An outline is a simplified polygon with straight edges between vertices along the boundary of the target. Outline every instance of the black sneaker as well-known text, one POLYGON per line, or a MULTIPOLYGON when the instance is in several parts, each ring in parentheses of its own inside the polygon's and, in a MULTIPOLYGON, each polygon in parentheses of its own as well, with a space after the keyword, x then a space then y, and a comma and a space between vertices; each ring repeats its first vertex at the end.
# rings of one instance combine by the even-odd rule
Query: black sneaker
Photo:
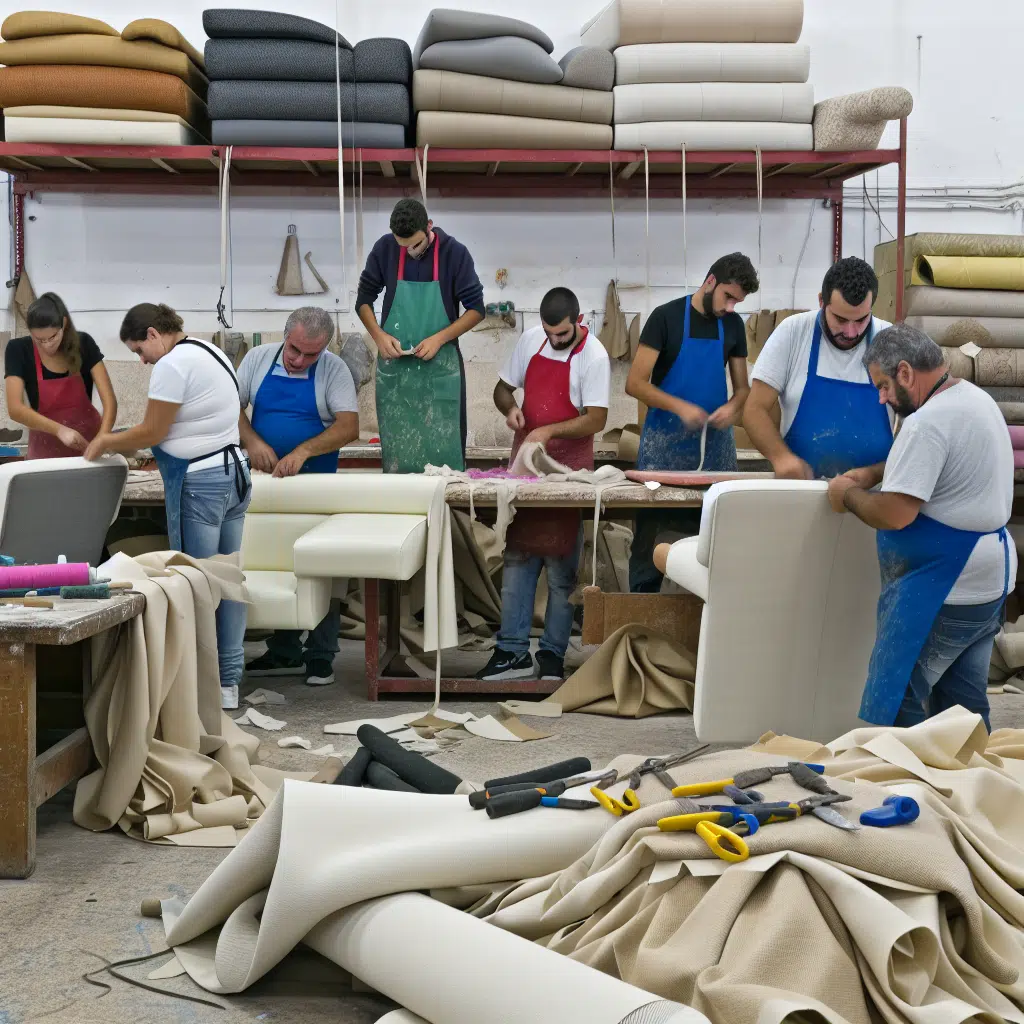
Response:
POLYGON ((493 681, 523 679, 531 679, 535 677, 533 661, 529 653, 515 654, 496 647, 488 663, 481 671, 477 673, 476 678, 483 681, 493 681))
POLYGON ((322 686, 332 684, 335 679, 331 662, 324 659, 311 660, 306 667, 305 684, 312 686, 322 686))
POLYGON ((538 678, 542 680, 555 680, 560 681, 564 679, 564 668, 563 659, 546 650, 539 650, 536 656, 537 672, 538 678))
POLYGON ((304 662, 300 659, 293 661, 282 659, 269 651, 247 664, 245 670, 248 675, 255 676, 273 676, 300 675, 304 669, 304 662))

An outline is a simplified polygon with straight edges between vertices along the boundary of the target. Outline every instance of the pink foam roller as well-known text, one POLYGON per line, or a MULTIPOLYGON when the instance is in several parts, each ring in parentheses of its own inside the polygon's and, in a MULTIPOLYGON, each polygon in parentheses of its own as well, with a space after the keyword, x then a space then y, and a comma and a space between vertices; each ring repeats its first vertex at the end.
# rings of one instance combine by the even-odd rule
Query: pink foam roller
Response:
POLYGON ((88 563, 56 563, 36 565, 19 565, 7 567, 0 567, 0 589, 17 588, 40 588, 85 585, 90 584, 90 567, 88 563))

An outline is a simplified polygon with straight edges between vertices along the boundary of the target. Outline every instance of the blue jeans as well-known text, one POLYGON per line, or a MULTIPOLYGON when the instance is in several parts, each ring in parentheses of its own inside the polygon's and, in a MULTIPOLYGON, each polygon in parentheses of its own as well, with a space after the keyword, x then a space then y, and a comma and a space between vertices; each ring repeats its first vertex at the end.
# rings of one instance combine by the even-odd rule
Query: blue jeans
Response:
MULTIPOLYGON (((197 558, 206 558, 218 554, 231 554, 240 551, 245 512, 249 504, 250 492, 240 501, 236 484, 237 470, 232 465, 227 474, 220 465, 186 474, 181 500, 182 542, 183 552, 197 558)), ((248 606, 242 602, 222 601, 216 611, 216 625, 221 687, 235 686, 240 682, 244 669, 244 651, 243 646, 248 606)), ((244 484, 249 482, 248 468, 243 468, 244 484)))
POLYGON ((574 550, 564 558, 526 554, 512 549, 505 550, 502 590, 502 614, 501 627, 496 639, 498 648, 516 654, 528 653, 537 585, 542 567, 547 569, 548 596, 544 632, 538 647, 563 659, 567 649, 573 622, 573 607, 568 602, 576 586, 578 565, 583 543, 583 532, 581 527, 574 550))
POLYGON ((267 648, 274 656, 282 660, 293 662, 304 661, 308 664, 321 659, 332 663, 339 650, 340 618, 340 602, 332 599, 328 612, 320 623, 306 634, 305 645, 301 641, 303 630, 278 630, 267 640, 267 648))
POLYGON ((942 605, 912 673, 910 682, 894 724, 900 727, 911 726, 958 704, 982 716, 986 728, 990 729, 987 689, 989 667, 994 639, 1004 622, 1004 598, 980 605, 942 605))

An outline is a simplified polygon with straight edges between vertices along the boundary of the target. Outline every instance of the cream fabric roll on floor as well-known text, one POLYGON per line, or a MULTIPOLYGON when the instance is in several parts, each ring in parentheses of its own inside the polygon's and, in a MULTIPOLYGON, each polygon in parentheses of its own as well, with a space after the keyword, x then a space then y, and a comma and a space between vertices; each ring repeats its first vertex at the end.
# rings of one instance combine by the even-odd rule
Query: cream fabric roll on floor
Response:
POLYGON ((813 130, 810 124, 740 121, 659 121, 615 125, 615 149, 635 150, 645 147, 654 150, 673 150, 685 145, 700 149, 752 150, 758 147, 763 149, 804 151, 813 149, 813 130))
POLYGON ((911 316, 906 319, 907 323, 925 333, 940 345, 946 347, 958 347, 968 342, 972 342, 983 348, 1015 348, 1024 347, 1024 318, 1010 317, 969 317, 911 316))
POLYGON ((9 142, 97 145, 175 146, 200 145, 205 141, 201 135, 179 118, 174 121, 113 120, 103 119, 15 116, 8 109, 5 113, 5 139, 9 142))
POLYGON ((791 43, 648 43, 621 46, 614 51, 617 85, 649 83, 714 82, 752 83, 803 83, 808 81, 810 65, 810 48, 807 44, 791 43))
POLYGON ((814 104, 813 87, 808 84, 711 82, 674 84, 664 83, 617 85, 614 89, 614 120, 617 125, 636 122, 677 121, 749 121, 784 122, 810 125, 813 116, 814 104))
POLYGON ((417 144, 457 148, 494 148, 583 149, 607 150, 612 147, 613 133, 611 126, 552 119, 443 111, 421 111, 417 117, 417 144))

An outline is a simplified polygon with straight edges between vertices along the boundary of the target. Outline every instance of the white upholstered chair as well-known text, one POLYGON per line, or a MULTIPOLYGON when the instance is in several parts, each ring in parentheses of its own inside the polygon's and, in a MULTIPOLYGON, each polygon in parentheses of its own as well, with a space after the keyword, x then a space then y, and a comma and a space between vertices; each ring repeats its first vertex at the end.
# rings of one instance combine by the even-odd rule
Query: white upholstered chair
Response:
POLYGON ((858 711, 875 634, 875 612, 881 584, 873 531, 851 514, 837 515, 830 509, 825 482, 760 480, 723 482, 710 488, 704 503, 699 536, 674 543, 668 556, 666 576, 704 601, 696 670, 694 720, 697 737, 712 742, 750 742, 768 730, 826 742, 858 725, 858 711))

